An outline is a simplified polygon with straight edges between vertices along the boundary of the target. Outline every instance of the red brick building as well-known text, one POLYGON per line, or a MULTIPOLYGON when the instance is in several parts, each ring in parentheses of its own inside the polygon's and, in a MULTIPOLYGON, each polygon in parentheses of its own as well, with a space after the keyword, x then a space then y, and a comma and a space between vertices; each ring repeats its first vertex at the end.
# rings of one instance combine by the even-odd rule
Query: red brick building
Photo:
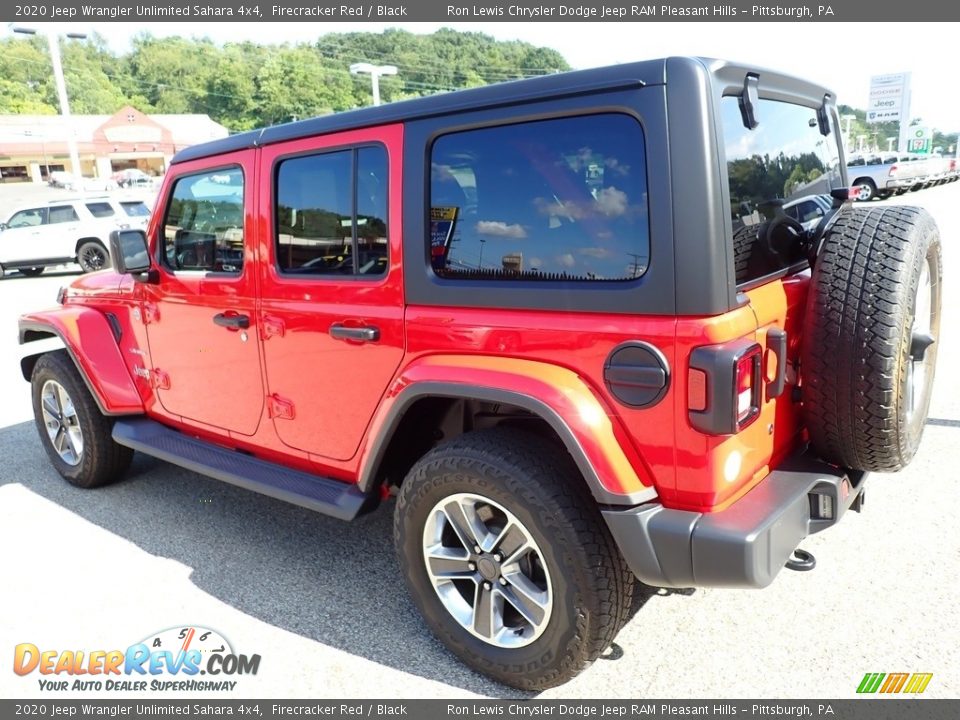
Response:
MULTIPOLYGON (((150 174, 162 175, 174 153, 187 146, 228 136, 228 130, 205 115, 147 115, 127 105, 113 115, 73 115, 70 123, 77 145, 82 174, 87 177, 108 177, 117 171, 129 168, 138 168, 150 174)), ((50 171, 69 170, 68 129, 60 115, 0 115, 0 182, 45 182, 50 171)))

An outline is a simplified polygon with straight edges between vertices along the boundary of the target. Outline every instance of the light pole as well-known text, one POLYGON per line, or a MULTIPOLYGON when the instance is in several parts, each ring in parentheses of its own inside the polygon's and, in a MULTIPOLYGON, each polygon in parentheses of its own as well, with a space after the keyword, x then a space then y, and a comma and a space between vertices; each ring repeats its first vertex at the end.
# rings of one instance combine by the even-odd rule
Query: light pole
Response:
POLYGON ((845 142, 847 149, 850 149, 850 126, 852 121, 856 119, 856 116, 852 114, 847 114, 842 116, 842 118, 846 123, 844 135, 845 137, 845 142))
MULTIPOLYGON (((82 175, 74 131, 72 124, 59 47, 58 35, 50 29, 45 32, 47 38, 61 111, 67 135, 67 141, 73 175, 78 178, 82 175)), ((35 28, 20 27, 14 27, 13 32, 30 35, 38 34, 35 28)), ((85 39, 86 35, 82 33, 67 33, 66 37, 72 39, 85 39)))
POLYGON ((377 66, 370 63, 354 63, 349 66, 350 73, 353 75, 370 74, 371 78, 373 99, 373 106, 380 106, 379 81, 379 77, 386 75, 397 75, 398 71, 397 67, 392 65, 383 65, 377 66))

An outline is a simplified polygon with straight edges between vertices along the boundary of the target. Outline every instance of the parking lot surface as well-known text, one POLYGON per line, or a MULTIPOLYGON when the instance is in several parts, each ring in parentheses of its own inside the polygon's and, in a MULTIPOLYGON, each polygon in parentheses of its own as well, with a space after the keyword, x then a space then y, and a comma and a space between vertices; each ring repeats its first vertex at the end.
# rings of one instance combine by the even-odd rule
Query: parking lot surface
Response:
MULTIPOLYGON (((29 642, 42 649, 110 650, 123 648, 168 628, 192 626, 216 629, 240 653, 262 656, 258 674, 238 677, 234 691, 195 697, 289 698, 527 696, 466 670, 432 638, 408 598, 392 552, 392 503, 350 525, 137 455, 126 481, 95 491, 79 490, 62 481, 48 462, 33 427, 28 387, 21 377, 15 325, 19 313, 52 305, 58 287, 71 281, 78 271, 68 268, 28 279, 12 273, 0 283, 0 608, 0 653, 10 659, 15 644, 29 642)), ((867 488, 865 513, 848 515, 840 525, 801 544, 819 560, 813 573, 783 572, 767 590, 660 590, 644 587, 633 617, 606 655, 571 683, 539 695, 546 698, 852 697, 865 672, 933 672, 925 697, 960 696, 960 615, 957 611, 960 541, 956 518, 958 449, 960 438, 960 344, 957 311, 960 306, 960 182, 885 201, 926 206, 938 221, 943 238, 945 272, 941 347, 930 419, 918 457, 899 475, 874 475, 867 488)), ((0 668, 0 697, 179 697, 158 692, 94 692, 79 696, 40 690, 37 673, 23 678, 0 668)), ((4 209, 10 202, 9 188, 0 188, 4 209)))

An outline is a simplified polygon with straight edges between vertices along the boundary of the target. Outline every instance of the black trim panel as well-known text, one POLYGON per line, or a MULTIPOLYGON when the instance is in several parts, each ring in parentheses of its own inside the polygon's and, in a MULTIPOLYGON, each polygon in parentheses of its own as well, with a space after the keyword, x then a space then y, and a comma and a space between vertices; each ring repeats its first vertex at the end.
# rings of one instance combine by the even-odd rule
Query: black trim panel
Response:
POLYGON ((423 382, 408 387, 399 394, 389 412, 374 443, 374 448, 361 471, 358 486, 363 492, 372 492, 376 485, 380 467, 390 441, 408 409, 419 399, 431 397, 442 397, 458 399, 473 399, 485 401, 507 403, 525 409, 546 421, 558 435, 577 464, 597 502, 602 505, 631 506, 650 501, 658 496, 653 488, 627 495, 615 494, 605 489, 582 448, 565 422, 553 409, 541 400, 520 393, 494 388, 471 386, 457 383, 423 382))
POLYGON ((408 122, 405 127, 403 175, 403 238, 404 284, 408 304, 419 305, 616 313, 620 314, 675 315, 676 303, 673 271, 674 257, 667 145, 665 90, 661 84, 627 91, 600 88, 587 95, 549 99, 511 107, 509 113, 500 108, 477 109, 464 113, 408 122), (433 143, 440 136, 461 131, 534 121, 618 112, 635 118, 642 128, 645 144, 649 223, 649 267, 641 278, 614 282, 512 280, 440 278, 432 270, 429 255, 429 208, 430 156, 433 143))

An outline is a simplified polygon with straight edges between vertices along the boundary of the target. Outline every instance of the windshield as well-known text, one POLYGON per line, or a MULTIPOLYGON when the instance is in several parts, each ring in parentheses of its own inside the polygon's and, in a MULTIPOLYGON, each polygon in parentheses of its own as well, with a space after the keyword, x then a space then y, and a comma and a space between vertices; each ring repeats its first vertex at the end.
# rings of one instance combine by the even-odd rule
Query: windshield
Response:
POLYGON ((831 133, 827 136, 821 135, 815 109, 789 103, 760 99, 756 112, 759 125, 751 131, 744 126, 737 97, 723 97, 721 108, 733 230, 737 284, 744 284, 780 271, 803 260, 802 248, 771 247, 767 231, 773 218, 779 214, 795 216, 789 209, 800 204, 829 205, 829 192, 842 184, 839 166, 838 135, 831 123, 831 133))

